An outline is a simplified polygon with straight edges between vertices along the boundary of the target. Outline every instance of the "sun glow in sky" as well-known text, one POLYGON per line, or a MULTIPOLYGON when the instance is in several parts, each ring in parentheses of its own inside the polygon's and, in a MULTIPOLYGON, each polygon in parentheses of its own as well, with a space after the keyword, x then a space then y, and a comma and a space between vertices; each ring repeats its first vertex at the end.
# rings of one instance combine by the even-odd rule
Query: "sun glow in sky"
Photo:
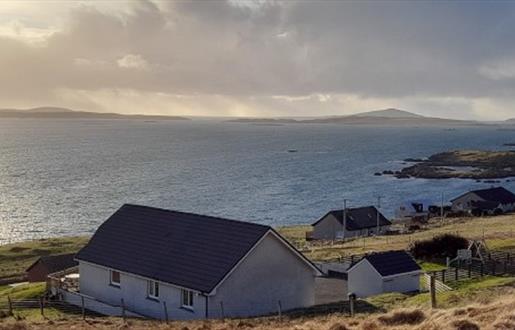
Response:
POLYGON ((428 115, 455 118, 496 120, 515 116, 514 102, 515 80, 515 2, 466 2, 344 1, 171 1, 4 1, 0 3, 0 108, 52 105, 92 111, 181 115, 242 116, 307 116, 344 114, 393 107, 428 115))

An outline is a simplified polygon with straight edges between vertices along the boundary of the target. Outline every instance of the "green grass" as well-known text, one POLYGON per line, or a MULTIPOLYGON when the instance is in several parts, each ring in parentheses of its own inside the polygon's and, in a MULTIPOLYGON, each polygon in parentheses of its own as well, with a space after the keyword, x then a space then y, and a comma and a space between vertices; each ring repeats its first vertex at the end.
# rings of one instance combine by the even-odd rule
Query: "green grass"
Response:
POLYGON ((25 274, 25 270, 35 261, 41 256, 56 254, 69 253, 77 252, 88 241, 88 237, 66 237, 62 238, 58 238, 44 239, 11 244, 0 246, 0 282, 11 279, 14 281, 22 281, 25 274))
MULTIPOLYGON (((455 284, 455 290, 437 294, 437 303, 439 308, 446 308, 459 306, 469 304, 474 301, 490 301, 494 299, 508 287, 513 287, 515 284, 515 277, 506 277, 484 276, 486 277, 460 281, 455 284)), ((430 297, 429 293, 422 293, 414 295, 410 295, 398 293, 388 293, 364 299, 368 302, 378 308, 387 310, 400 307, 412 308, 419 307, 427 307, 430 303, 430 297)))
POLYGON ((418 263, 421 267, 423 271, 427 272, 440 271, 447 268, 443 265, 440 264, 423 261, 418 261, 418 263))
POLYGON ((29 283, 13 287, 7 285, 3 286, 0 286, 0 301, 7 300, 8 295, 12 300, 25 299, 34 299, 39 297, 45 293, 46 283, 29 283))

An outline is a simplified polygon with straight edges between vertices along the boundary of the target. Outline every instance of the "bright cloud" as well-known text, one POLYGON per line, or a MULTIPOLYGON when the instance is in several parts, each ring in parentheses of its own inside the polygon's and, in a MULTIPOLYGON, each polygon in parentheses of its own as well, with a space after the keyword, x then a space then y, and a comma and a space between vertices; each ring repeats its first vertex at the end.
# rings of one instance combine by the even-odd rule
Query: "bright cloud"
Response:
POLYGON ((141 70, 148 69, 148 62, 140 55, 128 54, 117 60, 118 67, 125 68, 139 69, 141 70))
POLYGON ((481 2, 383 2, 235 1, 3 1, 0 5, 0 93, 1 107, 23 107, 45 104, 101 111, 203 115, 304 116, 345 114, 389 107, 398 107, 428 115, 463 118, 500 119, 515 116, 509 105, 513 103, 515 83, 515 44, 511 43, 515 22, 515 3, 503 2, 488 4, 481 2))

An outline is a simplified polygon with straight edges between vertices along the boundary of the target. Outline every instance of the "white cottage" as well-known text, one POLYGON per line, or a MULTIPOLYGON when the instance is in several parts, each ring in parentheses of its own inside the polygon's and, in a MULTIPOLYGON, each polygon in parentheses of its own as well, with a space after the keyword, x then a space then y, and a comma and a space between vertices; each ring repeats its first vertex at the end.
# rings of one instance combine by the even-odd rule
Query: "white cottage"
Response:
POLYGON ((389 252, 374 253, 364 257, 353 265, 347 270, 348 288, 348 292, 356 294, 357 297, 366 297, 389 292, 399 292, 403 293, 419 291, 420 287, 420 280, 421 268, 411 256, 404 251, 387 251, 389 252))
POLYGON ((342 210, 334 210, 330 211, 317 221, 312 224, 313 230, 311 234, 311 238, 317 240, 330 240, 347 238, 352 237, 376 235, 384 234, 388 230, 392 223, 380 212, 373 206, 368 206, 364 207, 350 208, 342 210))
POLYGON ((314 305, 315 277, 321 275, 320 270, 270 227, 251 223, 135 205, 124 205, 100 226, 88 244, 75 256, 79 263, 80 281, 80 294, 111 305, 124 305, 127 311, 153 318, 164 319, 167 313, 169 319, 194 319, 253 316, 278 312, 279 305, 282 311, 314 305))

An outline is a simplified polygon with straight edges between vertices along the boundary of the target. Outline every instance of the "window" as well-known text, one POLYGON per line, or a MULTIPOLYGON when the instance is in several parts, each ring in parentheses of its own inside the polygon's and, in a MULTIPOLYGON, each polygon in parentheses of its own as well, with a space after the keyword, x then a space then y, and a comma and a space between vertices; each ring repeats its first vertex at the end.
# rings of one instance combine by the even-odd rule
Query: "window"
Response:
POLYGON ((193 307, 193 291, 183 289, 182 292, 182 296, 181 303, 182 307, 192 309, 193 307))
POLYGON ((111 285, 119 287, 120 285, 120 273, 117 271, 111 270, 110 273, 110 283, 111 285))
POLYGON ((154 299, 158 299, 159 297, 159 283, 154 281, 149 280, 148 283, 148 297, 154 299))

